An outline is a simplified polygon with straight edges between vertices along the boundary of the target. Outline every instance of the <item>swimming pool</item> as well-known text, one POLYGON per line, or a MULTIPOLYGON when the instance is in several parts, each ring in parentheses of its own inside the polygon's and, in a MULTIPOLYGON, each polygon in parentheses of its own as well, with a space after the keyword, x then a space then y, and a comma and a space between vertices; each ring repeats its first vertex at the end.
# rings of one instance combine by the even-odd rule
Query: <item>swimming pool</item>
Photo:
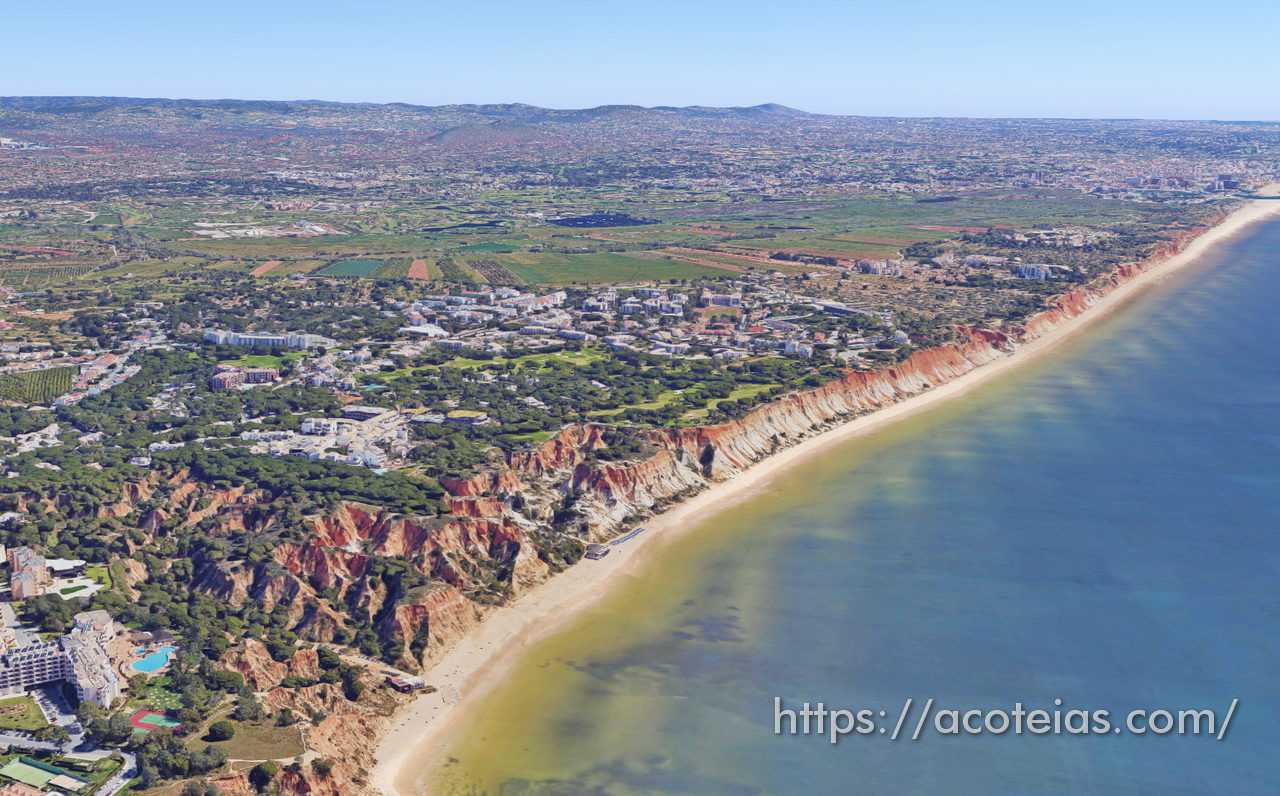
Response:
POLYGON ((135 670, 143 672, 154 672, 167 664, 171 656, 178 648, 173 646, 162 646, 160 649, 133 663, 132 666, 135 670))

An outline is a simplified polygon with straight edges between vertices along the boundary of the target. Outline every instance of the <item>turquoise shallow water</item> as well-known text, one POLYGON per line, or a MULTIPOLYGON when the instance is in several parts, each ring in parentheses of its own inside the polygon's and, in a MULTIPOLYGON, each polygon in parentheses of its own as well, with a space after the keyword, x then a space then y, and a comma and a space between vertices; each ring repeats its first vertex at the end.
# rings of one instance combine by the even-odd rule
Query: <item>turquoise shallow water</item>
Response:
POLYGON ((436 777, 439 790, 517 793, 1274 793, 1280 782, 1280 682, 1280 544, 1280 371, 1274 351, 1280 326, 1280 223, 1270 223, 1234 240, 1044 359, 940 409, 810 460, 753 498, 664 549, 659 560, 563 633, 529 649, 509 681, 481 706, 451 753, 455 761, 436 777), (1241 703, 1226 741, 1197 737, 925 737, 914 743, 851 735, 835 747, 817 739, 773 735, 773 697, 895 711, 905 697, 934 698, 950 707, 1009 708, 1015 702, 1105 709, 1225 708, 1237 696, 1241 703))

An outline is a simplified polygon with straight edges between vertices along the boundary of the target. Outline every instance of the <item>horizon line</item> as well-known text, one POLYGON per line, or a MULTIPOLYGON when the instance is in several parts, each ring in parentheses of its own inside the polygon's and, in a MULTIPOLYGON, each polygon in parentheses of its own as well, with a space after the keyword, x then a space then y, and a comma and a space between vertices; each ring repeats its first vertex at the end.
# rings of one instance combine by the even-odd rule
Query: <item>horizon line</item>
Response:
POLYGON ((428 110, 455 107, 521 107, 560 112, 591 111, 606 108, 627 108, 652 111, 691 110, 774 110, 809 116, 841 118, 874 119, 1026 121, 1165 122, 1236 124, 1280 124, 1280 119, 1232 119, 1125 116, 1048 116, 1042 115, 1004 116, 893 115, 814 112, 775 102, 767 101, 751 105, 643 105, 635 103, 611 103, 573 108, 559 108, 523 102, 459 102, 428 104, 404 101, 375 101, 329 100, 316 98, 280 99, 222 97, 168 97, 96 94, 77 95, 71 94, 20 95, 0 95, 0 106, 11 100, 130 100, 138 102, 241 103, 302 104, 362 107, 403 107, 428 110))

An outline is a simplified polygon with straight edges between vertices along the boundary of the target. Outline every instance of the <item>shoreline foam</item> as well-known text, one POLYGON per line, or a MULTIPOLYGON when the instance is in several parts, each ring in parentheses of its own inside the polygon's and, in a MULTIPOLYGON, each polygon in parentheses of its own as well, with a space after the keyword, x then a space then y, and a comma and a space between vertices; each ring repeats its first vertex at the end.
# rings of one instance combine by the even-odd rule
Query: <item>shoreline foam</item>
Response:
POLYGON ((450 731, 462 717, 459 707, 480 701, 517 659, 520 648, 555 632, 574 616, 575 610, 591 604, 607 592, 613 580, 648 563, 651 553, 694 527, 699 520, 747 496, 750 490, 763 486, 792 463, 833 446, 927 410, 966 393, 1014 367, 1031 360, 1081 332, 1150 285, 1160 281, 1194 261, 1214 245, 1229 238, 1256 221, 1280 214, 1280 200, 1252 200, 1191 241, 1182 251, 1108 291, 1088 309, 994 361, 936 387, 824 431, 764 459, 748 469, 689 498, 646 522, 647 532, 598 561, 583 562, 545 582, 493 613, 455 644, 423 677, 440 691, 419 697, 395 713, 391 728, 378 745, 370 783, 385 794, 416 794, 448 745, 450 731), (461 693, 462 697, 450 703, 446 694, 461 693))

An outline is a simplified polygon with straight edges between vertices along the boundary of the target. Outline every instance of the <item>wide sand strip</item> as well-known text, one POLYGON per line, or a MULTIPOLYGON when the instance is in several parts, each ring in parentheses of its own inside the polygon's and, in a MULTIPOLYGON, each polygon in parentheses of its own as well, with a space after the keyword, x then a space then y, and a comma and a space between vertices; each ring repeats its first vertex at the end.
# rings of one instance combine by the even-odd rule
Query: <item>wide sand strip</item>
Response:
POLYGON ((1193 262, 1211 246, 1231 237, 1255 221, 1280 213, 1280 200, 1252 200, 1193 241, 1184 251, 1116 288, 1083 313, 1034 340, 1020 345, 1011 354, 951 381, 821 433, 768 457, 740 474, 714 485, 646 522, 647 532, 616 548, 604 559, 579 563, 489 615, 482 623, 458 641, 423 677, 440 691, 419 697, 399 710, 376 752, 377 764, 371 775, 372 784, 390 796, 419 793, 426 774, 441 763, 440 758, 463 711, 480 700, 517 660, 522 648, 557 631, 575 612, 602 596, 614 581, 660 555, 662 546, 696 526, 698 521, 753 493, 802 458, 936 406, 961 395, 1069 339, 1147 287, 1193 262))

